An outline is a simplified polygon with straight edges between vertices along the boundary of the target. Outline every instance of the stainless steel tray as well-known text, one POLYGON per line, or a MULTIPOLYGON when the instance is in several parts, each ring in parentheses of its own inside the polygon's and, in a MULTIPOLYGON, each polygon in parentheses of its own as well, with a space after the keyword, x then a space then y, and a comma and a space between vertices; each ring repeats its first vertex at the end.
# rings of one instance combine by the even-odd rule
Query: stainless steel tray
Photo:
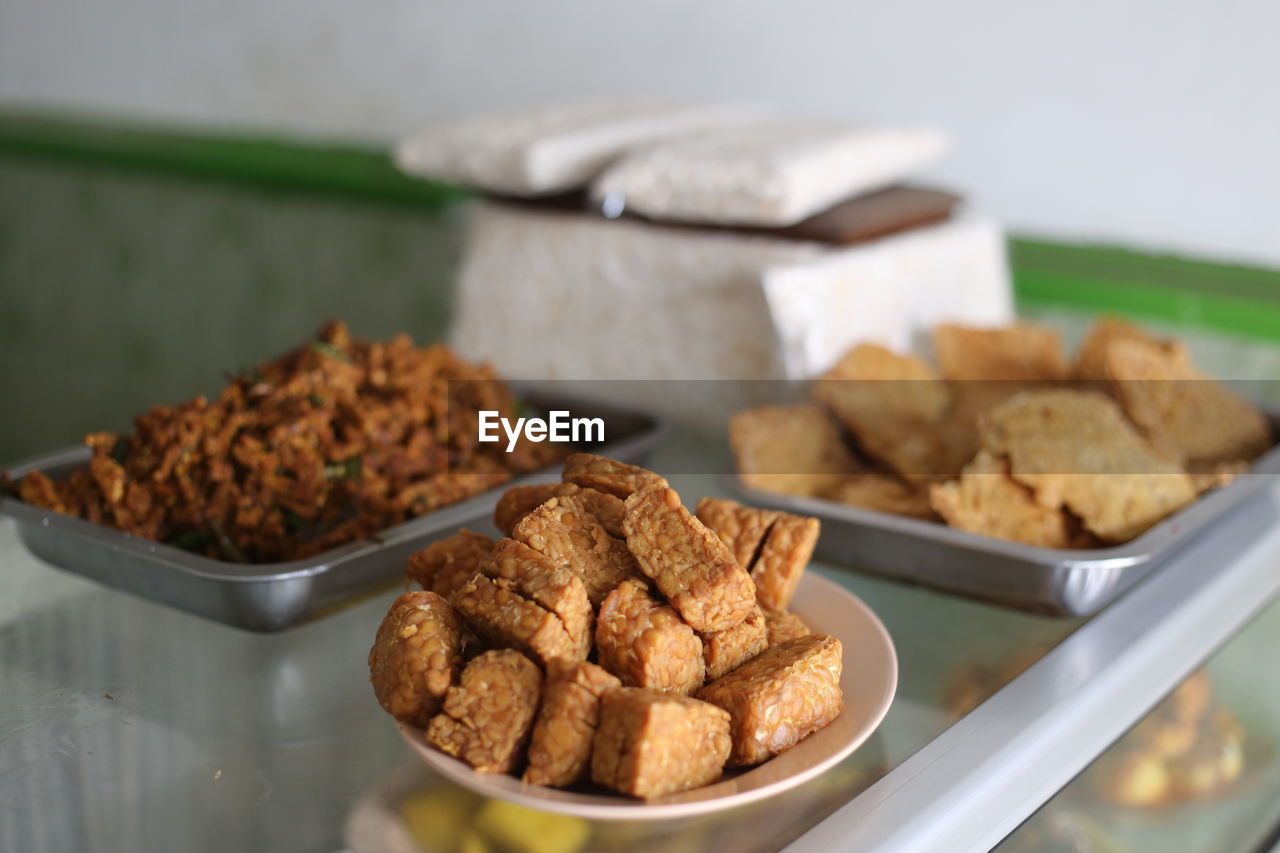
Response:
MULTIPOLYGON (((403 574, 405 561, 410 553, 467 525, 490 529, 492 510, 503 491, 511 485, 555 479, 559 473, 550 469, 524 476, 485 493, 382 531, 377 542, 356 541, 303 560, 264 564, 241 564, 221 561, 129 535, 112 528, 38 508, 11 498, 0 499, 0 512, 16 520, 20 539, 33 554, 53 565, 113 587, 217 621, 255 631, 277 631, 305 622, 385 586, 403 574)), ((539 409, 569 409, 576 416, 604 418, 606 443, 589 449, 625 462, 641 463, 669 429, 663 419, 622 406, 525 391, 520 398, 539 409)), ((89 460, 90 450, 80 445, 10 468, 15 479, 36 468, 58 480, 89 460)))
POLYGON ((951 528, 943 524, 852 507, 824 500, 781 495, 748 488, 733 474, 722 475, 723 487, 747 503, 820 518, 823 525, 815 556, 875 574, 1021 609, 1061 616, 1090 616, 1124 593, 1176 550, 1209 530, 1218 519, 1260 492, 1280 473, 1280 449, 1278 445, 1259 458, 1251 470, 1226 486, 1209 492, 1128 543, 1105 548, 1084 550, 1052 549, 1007 541, 951 528))

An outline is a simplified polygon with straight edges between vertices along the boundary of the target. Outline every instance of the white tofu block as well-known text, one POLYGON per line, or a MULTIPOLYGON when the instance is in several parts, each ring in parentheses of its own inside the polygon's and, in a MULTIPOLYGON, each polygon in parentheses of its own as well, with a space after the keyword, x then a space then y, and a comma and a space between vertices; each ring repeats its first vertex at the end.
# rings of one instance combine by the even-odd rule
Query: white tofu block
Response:
POLYGON ((667 137, 759 119, 763 110, 743 105, 693 105, 623 102, 549 107, 502 115, 474 118, 429 129, 400 142, 393 155, 398 168, 411 175, 463 184, 506 195, 529 197, 566 191, 586 186, 605 166, 627 148, 667 137))
POLYGON ((491 362, 504 377, 522 380, 604 379, 665 381, 594 383, 580 392, 658 411, 687 422, 719 428, 735 410, 775 398, 779 389, 769 383, 739 381, 804 379, 826 368, 849 346, 868 339, 902 347, 942 320, 988 326, 1011 320, 1012 307, 1002 234, 993 222, 975 215, 849 248, 531 209, 484 201, 472 209, 469 236, 458 285, 451 343, 464 357, 491 362), (724 380, 715 384, 667 382, 680 379, 724 380))
POLYGON ((773 227, 793 224, 837 203, 893 184, 936 162, 947 149, 946 137, 936 130, 916 127, 849 126, 825 122, 774 119, 728 128, 719 128, 685 135, 638 148, 620 158, 597 178, 590 192, 610 209, 624 209, 656 220, 773 227))

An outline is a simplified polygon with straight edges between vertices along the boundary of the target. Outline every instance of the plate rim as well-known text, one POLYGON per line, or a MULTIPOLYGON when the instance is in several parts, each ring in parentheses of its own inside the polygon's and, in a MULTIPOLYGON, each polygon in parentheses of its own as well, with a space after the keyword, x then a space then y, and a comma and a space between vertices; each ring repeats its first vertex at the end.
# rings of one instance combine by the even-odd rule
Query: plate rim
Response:
POLYGON ((431 769, 453 782, 481 796, 508 801, 524 807, 595 820, 652 820, 688 817, 707 814, 741 806, 783 793, 822 774, 860 748, 878 730, 896 698, 899 684, 899 662, 892 636, 874 610, 850 588, 809 569, 800 582, 805 585, 819 587, 818 593, 839 594, 858 611, 884 647, 888 688, 868 717, 868 722, 858 734, 829 755, 790 776, 746 791, 728 793, 721 796, 684 801, 674 799, 701 789, 674 794, 651 801, 622 797, 599 796, 601 803, 583 802, 576 798, 588 796, 546 787, 520 784, 540 793, 527 793, 492 786, 487 780, 488 774, 480 774, 464 762, 425 745, 422 728, 396 721, 397 730, 411 748, 431 769), (547 794, 563 794, 562 798, 547 794))

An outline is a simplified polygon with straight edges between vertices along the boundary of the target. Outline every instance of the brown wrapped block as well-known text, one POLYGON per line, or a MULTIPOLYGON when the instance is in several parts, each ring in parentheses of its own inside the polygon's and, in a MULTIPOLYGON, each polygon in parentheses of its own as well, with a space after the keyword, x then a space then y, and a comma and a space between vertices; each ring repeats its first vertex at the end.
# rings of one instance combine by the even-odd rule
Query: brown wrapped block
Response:
POLYGON ((757 558, 765 537, 772 525, 784 514, 778 511, 761 509, 745 506, 734 501, 705 497, 696 504, 695 515, 704 525, 713 531, 729 548, 740 565, 749 571, 757 558))
POLYGON ((738 413, 729 422, 729 436, 737 470, 742 483, 751 488, 777 493, 805 496, 821 496, 847 475, 861 469, 839 429, 828 413, 816 405, 762 407, 738 413))
POLYGON ((588 512, 595 516, 610 536, 623 537, 621 525, 624 514, 624 505, 622 500, 613 495, 568 483, 561 482, 518 486, 508 489, 499 500, 494 510, 494 525, 509 537, 520 520, 552 497, 575 496, 579 498, 588 512))
POLYGON ((773 646, 753 660, 705 687, 697 694, 699 698, 724 708, 730 713, 733 745, 727 766, 755 765, 786 750, 834 720, 844 706, 841 689, 842 649, 839 639, 822 635, 810 635, 773 646))
POLYGON ((621 686, 620 680, 595 664, 584 662, 570 663, 556 661, 549 669, 541 706, 533 728, 528 750, 528 765, 522 777, 525 782, 562 788, 581 780, 588 772, 593 739, 598 725, 600 698, 607 691, 621 686))
POLYGON ((386 711, 402 722, 423 726, 437 711, 461 663, 462 645, 461 625, 450 604, 438 594, 428 591, 404 593, 393 602, 379 628, 368 658, 371 682, 379 702, 386 711))
POLYGON ((661 486, 651 486, 637 492, 627 499, 624 526, 628 546, 640 567, 690 626, 699 631, 720 631, 734 626, 748 615, 755 603, 755 583, 720 538, 689 513, 674 490, 661 486))
POLYGON ((620 583, 639 574, 635 559, 622 541, 609 535, 597 518, 588 510, 580 495, 550 498, 522 518, 513 531, 513 537, 546 557, 555 565, 573 572, 582 579, 592 606, 598 606, 605 596, 620 583))
POLYGON ((576 574, 558 567, 542 554, 517 541, 503 538, 495 544, 489 556, 481 565, 482 572, 493 579, 501 578, 514 582, 519 593, 537 605, 558 617, 574 648, 573 659, 585 659, 591 648, 594 616, 585 585, 576 574))
POLYGON ((1056 331, 1044 326, 1021 323, 999 328, 978 328, 944 324, 935 328, 933 335, 934 352, 942 375, 949 380, 1054 381, 1065 379, 1068 372, 1060 337, 1056 331))
POLYGON ((706 668, 705 680, 712 681, 730 672, 763 652, 769 644, 766 617, 758 605, 744 620, 734 627, 718 632, 701 634, 706 668))
POLYGON ((820 533, 820 522, 815 518, 797 516, 783 513, 772 526, 761 547, 759 556, 750 572, 754 582, 757 600, 764 609, 779 611, 786 609, 811 558, 820 533))
POLYGON ((454 596, 453 604, 470 628, 490 646, 517 648, 545 665, 556 658, 579 660, 586 658, 582 645, 569 635, 559 617, 523 595, 517 583, 508 579, 476 575, 454 596))
POLYGON ((780 612, 764 611, 769 646, 771 647, 787 641, 812 634, 811 630, 798 615, 788 611, 780 612))
POLYGON ((600 722, 594 741, 591 766, 593 781, 619 792, 640 798, 651 798, 704 786, 719 777, 730 750, 729 715, 716 706, 690 698, 656 691, 631 688, 620 688, 606 693, 602 699, 600 722))
POLYGON ((427 728, 426 740, 449 755, 462 759, 480 772, 510 773, 518 764, 538 706, 542 688, 542 674, 537 665, 513 649, 489 650, 471 661, 463 671, 458 684, 450 688, 445 698, 443 712, 432 718, 427 728))
POLYGON ((667 481, 655 473, 639 467, 630 465, 590 453, 574 453, 565 459, 563 477, 565 481, 613 495, 624 500, 637 489, 651 485, 667 485, 667 481))
POLYGON ((487 558, 494 541, 489 537, 464 528, 454 535, 432 543, 409 556, 407 574, 409 580, 448 599, 480 570, 480 563, 487 558))
POLYGON ((643 581, 632 579, 622 583, 605 599, 599 611, 595 638, 600 664, 629 686, 644 687, 687 694, 699 688, 704 681, 705 669, 702 642, 692 628, 681 619, 674 609, 655 600, 643 581))

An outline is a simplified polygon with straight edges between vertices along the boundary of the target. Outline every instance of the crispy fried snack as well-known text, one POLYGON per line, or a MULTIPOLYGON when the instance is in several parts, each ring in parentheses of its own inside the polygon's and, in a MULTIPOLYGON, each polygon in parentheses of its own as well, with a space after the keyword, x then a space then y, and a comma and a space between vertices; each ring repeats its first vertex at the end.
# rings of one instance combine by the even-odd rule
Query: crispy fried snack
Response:
POLYGON ((50 488, 46 478, 29 474, 17 488, 25 501, 219 559, 240 562, 269 562, 302 558, 356 539, 370 538, 381 530, 494 487, 518 473, 540 467, 559 451, 550 443, 519 448, 515 454, 478 441, 478 410, 495 410, 510 417, 516 400, 489 367, 468 364, 443 345, 418 348, 403 334, 383 343, 353 338, 341 323, 331 323, 300 348, 235 378, 212 402, 201 396, 175 407, 157 406, 135 418, 133 434, 93 433, 86 437, 94 461, 50 488))
POLYGON ((930 504, 928 492, 918 488, 893 475, 868 472, 846 476, 827 496, 830 500, 850 506, 928 520, 936 520, 937 516, 930 504))
POLYGON ((520 594, 557 617, 560 621, 572 645, 574 659, 585 659, 591 648, 594 616, 586 588, 579 577, 557 566, 540 553, 515 540, 505 538, 497 542, 480 568, 483 573, 492 578, 513 581, 520 594))
POLYGON ((758 557, 765 538, 772 526, 784 514, 778 511, 761 509, 745 506, 734 501, 705 497, 696 504, 695 515, 705 526, 715 532, 734 555, 740 566, 750 571, 758 557))
POLYGON ((595 639, 600 664, 629 686, 644 687, 687 694, 699 688, 704 683, 705 669, 702 641, 671 607, 663 605, 652 597, 644 581, 633 579, 622 583, 606 597, 600 608, 595 639))
POLYGON ((1105 541, 1120 542, 1135 536, 1195 498, 1194 486, 1180 465, 1157 453, 1123 417, 1117 405, 1103 394, 1091 391, 1058 390, 1023 393, 996 408, 981 420, 984 445, 992 455, 1008 457, 1011 477, 1034 490, 1037 503, 1050 508, 1065 507, 1080 518, 1087 529, 1105 541))
POLYGON ((522 518, 513 531, 514 538, 547 557, 553 564, 571 571, 583 579, 591 605, 596 606, 621 582, 640 573, 634 558, 624 542, 609 535, 579 494, 562 497, 553 497, 522 518))
POLYGON ((711 683, 698 692, 697 697, 727 710, 731 717, 732 750, 727 764, 732 767, 757 764, 790 748, 807 736, 830 723, 842 711, 843 699, 840 684, 842 665, 842 649, 839 639, 821 635, 810 635, 776 645, 731 673, 711 683))
POLYGON ((750 572, 754 582, 757 602, 766 609, 780 611, 786 609, 811 558, 820 533, 820 523, 817 518, 797 516, 783 513, 771 528, 761 547, 759 556, 750 572))
POLYGON ((585 659, 586 655, 580 643, 570 636, 563 622, 558 616, 524 595, 516 582, 507 579, 476 575, 454 595, 453 604, 470 628, 482 639, 492 646, 512 647, 529 655, 545 665, 558 657, 573 660, 585 659))
POLYGON ((731 420, 729 426, 730 441, 739 477, 745 486, 769 492, 807 496, 820 496, 838 483, 843 476, 858 471, 860 467, 830 416, 816 405, 762 407, 738 413, 731 420))
POLYGON ((490 537, 463 528, 456 534, 435 542, 412 554, 408 557, 407 579, 448 599, 480 570, 480 565, 488 556, 494 544, 490 537))
POLYGON ((588 772, 593 738, 599 721, 600 698, 606 691, 622 686, 620 681, 600 667, 588 662, 568 663, 556 660, 549 669, 541 707, 534 725, 528 750, 528 765, 523 776, 524 781, 533 784, 564 787, 582 779, 588 772))
POLYGON ((769 645, 766 617, 762 609, 757 605, 744 620, 734 627, 718 632, 705 633, 701 635, 706 671, 705 679, 712 682, 762 653, 769 645))
POLYGON ((586 510, 596 517, 609 535, 622 538, 621 524, 624 513, 624 505, 621 499, 594 489, 582 488, 572 483, 545 483, 512 487, 505 492, 495 508, 494 524, 508 536, 512 535, 514 528, 521 519, 552 497, 577 496, 586 510))
POLYGON ((625 794, 648 799, 705 785, 719 777, 730 749, 729 715, 713 705, 686 697, 644 689, 620 688, 605 694, 602 701, 600 724, 594 740, 591 768, 593 781, 625 794))
POLYGON ((798 615, 788 611, 780 612, 764 611, 765 620, 768 634, 768 646, 771 647, 787 641, 812 634, 811 630, 798 615))
POLYGON ((934 508, 951 526, 972 532, 1043 547, 1058 548, 1078 547, 1083 543, 1078 523, 1060 508, 1049 508, 1038 503, 1032 490, 1010 478, 1008 462, 984 450, 965 468, 958 480, 932 486, 929 496, 934 508))
POLYGON ((755 604, 755 583, 725 544, 681 505, 678 494, 670 488, 654 485, 640 490, 627 499, 624 526, 628 546, 644 574, 648 576, 688 624, 698 631, 719 631, 732 627, 745 618, 755 604))
POLYGON ((976 328, 945 324, 937 326, 933 333, 934 353, 942 375, 949 380, 1055 381, 1067 378, 1067 369, 1060 338, 1056 330, 1043 326, 1020 323, 999 328, 976 328))
POLYGON ((441 702, 460 666, 462 649, 461 626, 453 610, 445 599, 431 591, 403 593, 390 607, 378 630, 368 657, 370 679, 379 702, 386 711, 402 722, 422 726, 440 709, 441 702))
POLYGON ((642 487, 655 484, 667 485, 667 481, 654 472, 589 453, 574 453, 565 458, 563 480, 583 487, 598 490, 625 500, 632 493, 642 487))
POLYGON ((458 685, 449 688, 442 713, 432 718, 427 728, 426 741, 450 755, 462 759, 480 772, 509 773, 518 763, 538 706, 542 688, 542 674, 536 665, 517 651, 503 649, 487 651, 470 662, 462 672, 458 685))

